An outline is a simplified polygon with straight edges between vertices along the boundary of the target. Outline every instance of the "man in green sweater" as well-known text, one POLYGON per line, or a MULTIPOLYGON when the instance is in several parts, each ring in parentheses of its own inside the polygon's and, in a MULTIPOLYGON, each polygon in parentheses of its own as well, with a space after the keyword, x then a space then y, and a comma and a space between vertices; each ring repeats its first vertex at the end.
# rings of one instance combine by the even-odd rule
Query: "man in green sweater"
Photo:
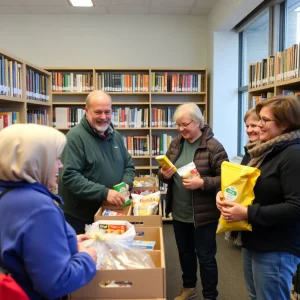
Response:
POLYGON ((104 201, 117 205, 121 205, 125 200, 123 195, 112 189, 114 185, 125 182, 128 190, 132 187, 135 173, 133 161, 126 148, 120 134, 116 131, 111 123, 112 107, 111 97, 107 94, 98 90, 92 92, 87 96, 85 110, 85 115, 78 124, 67 133, 67 144, 63 152, 61 159, 64 166, 60 174, 58 191, 65 203, 63 207, 67 222, 74 228, 77 234, 84 233, 85 224, 89 224, 93 222, 94 215, 104 201))

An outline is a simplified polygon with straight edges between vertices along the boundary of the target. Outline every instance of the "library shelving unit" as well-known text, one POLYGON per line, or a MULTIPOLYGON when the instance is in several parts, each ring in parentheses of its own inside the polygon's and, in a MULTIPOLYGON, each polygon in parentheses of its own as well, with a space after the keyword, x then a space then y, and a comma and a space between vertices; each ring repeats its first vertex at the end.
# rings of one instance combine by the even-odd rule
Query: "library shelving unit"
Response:
POLYGON ((51 74, 48 72, 22 59, 8 53, 0 48, 0 130, 9 125, 17 123, 34 123, 52 126, 52 103, 51 74))
POLYGON ((264 59, 260 62, 252 63, 249 64, 249 70, 248 75, 249 80, 248 85, 248 107, 250 108, 255 106, 258 102, 276 95, 289 95, 299 97, 300 91, 300 42, 299 44, 295 44, 281 52, 277 52, 276 54, 264 59))
POLYGON ((52 73, 53 112, 54 116, 53 123, 56 128, 66 132, 81 120, 86 98, 89 92, 97 89, 105 91, 111 96, 113 105, 112 120, 116 130, 123 136, 124 142, 135 163, 137 176, 157 174, 158 165, 155 159, 157 155, 165 153, 172 138, 178 134, 177 129, 172 119, 174 113, 177 106, 186 102, 194 102, 199 106, 207 122, 208 111, 207 84, 207 69, 177 68, 104 68, 100 67, 92 68, 45 67, 46 70, 52 73))

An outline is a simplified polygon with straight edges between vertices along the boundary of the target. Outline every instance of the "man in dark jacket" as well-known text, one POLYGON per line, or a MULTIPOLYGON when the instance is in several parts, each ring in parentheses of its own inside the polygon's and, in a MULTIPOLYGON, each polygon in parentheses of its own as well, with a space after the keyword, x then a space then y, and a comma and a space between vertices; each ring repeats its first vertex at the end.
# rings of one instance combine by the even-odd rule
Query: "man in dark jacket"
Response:
POLYGON ((123 196, 111 188, 115 185, 125 181, 128 189, 132 187, 134 178, 135 170, 132 159, 128 152, 120 135, 114 128, 111 123, 112 103, 110 96, 102 91, 93 91, 88 95, 86 100, 85 115, 81 120, 80 124, 71 129, 67 134, 68 141, 61 158, 64 166, 60 175, 59 186, 59 193, 62 197, 65 203, 63 207, 67 221, 71 224, 78 234, 84 232, 85 224, 92 223, 96 212, 105 200, 112 204, 121 205, 125 200, 123 196))
POLYGON ((216 253, 216 232, 218 221, 220 215, 215 202, 216 193, 220 190, 220 182, 221 166, 222 162, 229 160, 223 147, 213 136, 211 128, 207 125, 204 126, 204 118, 198 106, 193 103, 187 103, 178 107, 174 115, 174 120, 176 123, 180 133, 171 143, 166 155, 174 164, 178 168, 179 168, 193 161, 200 175, 191 179, 182 179, 172 168, 168 169, 164 165, 159 172, 159 176, 162 181, 168 183, 168 190, 166 199, 167 203, 166 214, 172 212, 175 236, 183 275, 183 288, 175 300, 182 300, 193 299, 197 297, 196 289, 197 275, 197 256, 200 264, 200 274, 203 290, 202 292, 205 299, 216 299, 218 294, 217 288, 218 278, 218 274, 217 265, 215 257, 216 253))

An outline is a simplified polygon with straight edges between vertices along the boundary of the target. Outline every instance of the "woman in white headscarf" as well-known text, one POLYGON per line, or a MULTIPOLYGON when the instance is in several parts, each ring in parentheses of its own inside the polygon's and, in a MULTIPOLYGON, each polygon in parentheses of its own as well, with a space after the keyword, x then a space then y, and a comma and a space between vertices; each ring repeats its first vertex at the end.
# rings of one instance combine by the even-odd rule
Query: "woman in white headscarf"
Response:
POLYGON ((56 299, 77 289, 88 283, 96 273, 95 263, 97 254, 93 248, 84 249, 80 243, 89 237, 84 235, 76 236, 75 232, 66 222, 63 213, 57 204, 63 203, 60 197, 50 192, 49 188, 54 187, 59 169, 62 167, 60 156, 66 143, 66 137, 54 128, 32 124, 15 124, 0 131, 0 218, 1 222, 0 231, 0 265, 11 273, 13 277, 31 299, 56 299))

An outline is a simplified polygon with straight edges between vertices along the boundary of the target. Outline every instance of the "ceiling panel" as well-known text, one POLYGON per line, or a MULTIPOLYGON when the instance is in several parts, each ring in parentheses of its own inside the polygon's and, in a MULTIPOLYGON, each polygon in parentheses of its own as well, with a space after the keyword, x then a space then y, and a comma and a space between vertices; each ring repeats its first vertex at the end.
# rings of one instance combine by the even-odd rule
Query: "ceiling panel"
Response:
POLYGON ((192 8, 190 12, 191 15, 207 15, 210 11, 210 9, 206 7, 201 7, 197 6, 193 8, 192 8))
POLYGON ((106 7, 74 7, 70 7, 69 9, 70 13, 75 14, 106 14, 108 13, 106 7))
POLYGON ((110 4, 110 0, 92 0, 96 7, 97 6, 108 6, 110 4))
MULTIPOLYGON (((70 5, 67 0, 18 0, 23 4, 21 5, 28 6, 44 6, 42 5, 51 6, 57 6, 70 5)), ((0 0, 1 1, 3 0, 0 0)))
POLYGON ((109 5, 108 8, 109 13, 112 14, 148 14, 148 8, 149 7, 140 5, 141 6, 133 5, 128 6, 122 5, 109 5))
POLYGON ((200 7, 212 9, 214 5, 215 5, 218 0, 208 0, 210 1, 202 0, 197 0, 196 3, 195 7, 196 5, 196 7, 200 7))
POLYGON ((25 9, 25 7, 23 6, 0 6, 1 7, 0 10, 0 14, 24 14, 28 13, 25 9))
POLYGON ((147 0, 111 0, 111 4, 114 5, 147 5, 147 0))
POLYGON ((49 6, 42 5, 38 6, 26 6, 25 9, 29 12, 27 13, 36 14, 66 14, 70 13, 69 8, 70 7, 64 6, 49 6))
POLYGON ((160 6, 162 7, 156 6, 152 6, 154 7, 149 7, 149 13, 152 14, 159 14, 176 15, 186 15, 189 13, 190 9, 191 8, 185 7, 172 7, 160 6))
POLYGON ((0 0, 0 6, 4 6, 17 5, 21 5, 21 1, 20 3, 21 0, 0 0))
POLYGON ((203 15, 207 15, 218 0, 91 0, 94 2, 95 6, 91 8, 76 8, 71 6, 67 0, 0 0, 0 13, 18 14, 21 13, 50 14, 100 14, 126 14, 124 15, 133 14, 158 14, 203 15))
MULTIPOLYGON (((148 0, 148 5, 151 6, 168 6, 185 7, 190 7, 194 6, 195 2, 195 0, 148 0)), ((210 0, 206 0, 208 1, 210 0)))

